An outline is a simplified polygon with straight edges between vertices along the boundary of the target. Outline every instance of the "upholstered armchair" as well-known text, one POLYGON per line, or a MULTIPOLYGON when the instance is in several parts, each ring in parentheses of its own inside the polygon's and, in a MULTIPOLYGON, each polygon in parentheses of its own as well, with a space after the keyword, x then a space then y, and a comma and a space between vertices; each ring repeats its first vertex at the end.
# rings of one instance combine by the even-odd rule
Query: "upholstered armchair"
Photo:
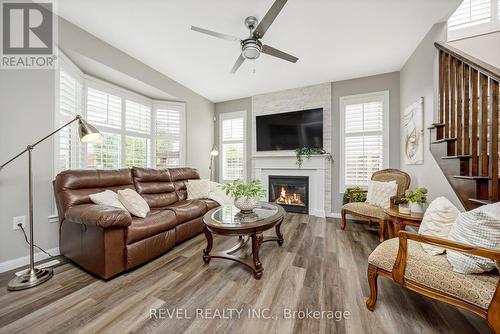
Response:
POLYGON ((370 296, 366 303, 368 309, 373 312, 377 299, 377 279, 379 275, 389 279, 417 293, 470 311, 486 319, 490 327, 496 333, 500 333, 500 284, 498 272, 494 271, 489 273, 479 274, 463 274, 453 271, 445 255, 430 255, 423 250, 420 243, 424 243, 473 255, 488 258, 498 262, 500 258, 500 249, 489 249, 468 245, 445 239, 413 233, 400 230, 398 238, 389 239, 378 246, 368 258, 368 281, 370 289, 370 296))
MULTIPOLYGON (((346 224, 346 215, 348 214, 359 219, 367 221, 370 223, 375 222, 379 224, 380 228, 380 241, 385 240, 385 231, 387 223, 387 218, 384 209, 364 202, 353 202, 352 199, 355 194, 361 192, 367 192, 367 190, 354 190, 350 192, 350 202, 346 204, 342 207, 342 221, 341 228, 345 230, 346 224)), ((405 172, 395 169, 385 169, 373 173, 371 180, 382 182, 396 181, 398 185, 397 193, 398 194, 391 199, 391 206, 399 204, 399 203, 404 196, 405 191, 408 189, 411 181, 410 176, 405 172)))

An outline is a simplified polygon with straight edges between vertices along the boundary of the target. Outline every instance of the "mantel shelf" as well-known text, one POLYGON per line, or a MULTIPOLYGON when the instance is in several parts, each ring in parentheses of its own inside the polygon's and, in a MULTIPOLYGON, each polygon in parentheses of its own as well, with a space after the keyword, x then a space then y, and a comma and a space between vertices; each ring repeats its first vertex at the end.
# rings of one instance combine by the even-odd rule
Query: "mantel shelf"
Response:
MULTIPOLYGON (((250 156, 250 159, 267 158, 288 158, 292 157, 294 158, 297 156, 294 154, 281 154, 277 155, 254 155, 250 156)), ((311 155, 310 158, 324 158, 328 155, 324 154, 314 154, 316 155, 311 155)), ((305 157, 304 155, 304 159, 307 159, 306 155, 305 157)))

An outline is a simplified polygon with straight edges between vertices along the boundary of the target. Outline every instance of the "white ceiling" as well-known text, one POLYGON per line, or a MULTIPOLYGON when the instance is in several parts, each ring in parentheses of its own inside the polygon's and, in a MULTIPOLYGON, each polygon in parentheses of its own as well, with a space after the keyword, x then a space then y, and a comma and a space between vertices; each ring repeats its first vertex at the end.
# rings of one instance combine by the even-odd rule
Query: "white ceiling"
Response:
POLYGON ((360 77, 399 70, 420 41, 433 24, 446 18, 458 5, 461 0, 289 0, 263 39, 264 43, 299 57, 299 61, 295 64, 264 55, 255 61, 246 61, 235 75, 228 73, 239 55, 239 44, 214 38, 190 30, 190 24, 240 37, 246 37, 249 33, 243 23, 246 16, 253 15, 261 19, 274 0, 255 0, 251 1, 219 0, 66 0, 58 2, 59 15, 209 99, 216 102, 268 92, 324 82, 360 77))

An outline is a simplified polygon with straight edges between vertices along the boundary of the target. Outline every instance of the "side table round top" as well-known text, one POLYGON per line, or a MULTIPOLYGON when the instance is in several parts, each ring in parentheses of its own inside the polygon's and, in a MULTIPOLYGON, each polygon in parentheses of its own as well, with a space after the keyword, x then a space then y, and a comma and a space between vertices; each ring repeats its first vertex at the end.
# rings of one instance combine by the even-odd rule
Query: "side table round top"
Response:
POLYGON ((262 202, 252 212, 246 213, 240 212, 240 210, 233 206, 221 206, 213 209, 206 213, 203 220, 205 225, 212 230, 219 231, 232 232, 236 233, 253 230, 266 230, 273 226, 284 217, 285 213, 284 209, 279 205, 262 202))
POLYGON ((407 214, 400 213, 398 209, 396 208, 390 208, 384 210, 386 214, 392 217, 397 218, 408 220, 410 220, 418 222, 422 221, 423 216, 422 216, 407 214))

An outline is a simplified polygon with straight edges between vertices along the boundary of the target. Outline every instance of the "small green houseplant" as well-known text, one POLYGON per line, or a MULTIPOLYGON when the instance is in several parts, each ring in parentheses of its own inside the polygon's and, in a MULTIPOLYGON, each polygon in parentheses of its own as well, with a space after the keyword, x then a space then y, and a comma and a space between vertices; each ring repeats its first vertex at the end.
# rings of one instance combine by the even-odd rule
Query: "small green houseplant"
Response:
POLYGON ((235 199, 235 205, 240 211, 245 212, 250 212, 257 207, 259 201, 266 193, 259 180, 255 180, 248 183, 245 183, 237 179, 230 183, 224 184, 222 187, 226 194, 227 195, 235 199))
POLYGON ((410 210, 412 215, 423 215, 427 201, 427 196, 428 190, 423 187, 419 187, 421 188, 417 188, 413 191, 408 189, 405 193, 405 198, 410 204, 410 210))
POLYGON ((301 168, 303 164, 303 159, 304 157, 308 159, 313 155, 323 155, 327 161, 332 161, 332 157, 331 153, 328 152, 322 148, 312 148, 302 147, 304 148, 299 148, 295 149, 296 159, 296 164, 301 168))
MULTIPOLYGON (((353 191, 357 191, 362 190, 362 188, 358 186, 354 186, 356 187, 351 187, 347 188, 343 196, 343 205, 349 203, 350 199, 350 193, 353 191)), ((366 192, 357 192, 353 194, 353 202, 365 202, 366 200, 366 192)))

